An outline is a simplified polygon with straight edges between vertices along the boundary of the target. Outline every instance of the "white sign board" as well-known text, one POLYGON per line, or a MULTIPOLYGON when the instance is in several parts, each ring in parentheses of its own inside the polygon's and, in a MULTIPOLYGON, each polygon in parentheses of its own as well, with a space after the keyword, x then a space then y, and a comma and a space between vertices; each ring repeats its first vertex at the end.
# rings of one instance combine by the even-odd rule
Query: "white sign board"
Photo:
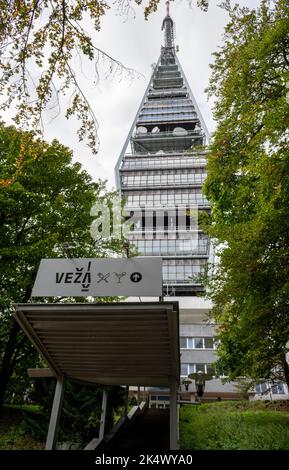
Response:
POLYGON ((135 257, 133 258, 97 259, 93 258, 89 259, 42 259, 39 268, 32 292, 32 297, 53 296, 162 296, 162 259, 159 257, 135 257))

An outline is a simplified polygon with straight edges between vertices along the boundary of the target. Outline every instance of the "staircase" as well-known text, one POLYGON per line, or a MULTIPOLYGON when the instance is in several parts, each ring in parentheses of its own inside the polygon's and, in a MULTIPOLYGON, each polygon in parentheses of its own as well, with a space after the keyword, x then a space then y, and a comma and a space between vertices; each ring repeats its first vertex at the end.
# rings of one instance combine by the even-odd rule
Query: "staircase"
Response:
POLYGON ((148 452, 157 452, 169 450, 169 410, 163 409, 145 409, 142 413, 138 414, 125 428, 119 431, 116 435, 105 447, 105 453, 110 452, 124 454, 127 452, 131 453, 148 452))

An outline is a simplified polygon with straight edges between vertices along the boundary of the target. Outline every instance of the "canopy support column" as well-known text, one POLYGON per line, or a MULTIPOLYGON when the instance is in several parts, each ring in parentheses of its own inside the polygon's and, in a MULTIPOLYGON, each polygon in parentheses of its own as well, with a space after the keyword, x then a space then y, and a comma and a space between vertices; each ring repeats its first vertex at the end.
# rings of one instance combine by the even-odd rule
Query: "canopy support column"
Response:
POLYGON ((100 422, 99 437, 99 441, 101 441, 103 439, 104 435, 106 418, 107 406, 108 396, 108 392, 107 388, 104 388, 103 390, 102 403, 101 415, 100 422))
POLYGON ((99 434, 97 438, 93 438, 86 446, 83 450, 95 450, 97 447, 102 441, 104 437, 105 427, 106 417, 107 407, 108 395, 108 391, 106 387, 104 389, 103 387, 102 404, 100 422, 99 434))
POLYGON ((170 450, 178 450, 179 446, 178 445, 178 425, 179 427, 178 419, 177 398, 178 385, 176 381, 175 381, 170 384, 170 450))
POLYGON ((49 425, 46 443, 45 450, 53 450, 56 448, 60 417, 61 412, 64 393, 64 377, 58 377, 57 380, 52 408, 49 425))
POLYGON ((125 396, 124 401, 125 399, 124 408, 124 416, 126 417, 128 413, 128 408, 129 392, 129 386, 126 386, 125 392, 125 396))

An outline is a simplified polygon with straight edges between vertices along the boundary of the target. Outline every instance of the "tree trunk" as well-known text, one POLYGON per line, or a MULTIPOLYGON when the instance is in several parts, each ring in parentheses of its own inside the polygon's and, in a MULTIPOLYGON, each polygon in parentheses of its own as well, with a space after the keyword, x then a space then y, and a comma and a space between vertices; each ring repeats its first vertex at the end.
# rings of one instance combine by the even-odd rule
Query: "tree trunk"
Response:
POLYGON ((17 338, 20 328, 14 319, 12 326, 10 330, 9 337, 5 350, 0 370, 0 411, 3 405, 5 393, 12 373, 13 371, 11 367, 11 364, 14 352, 17 345, 17 338))
POLYGON ((284 377, 289 391, 289 366, 286 360, 286 357, 284 355, 283 365, 283 367, 284 377))

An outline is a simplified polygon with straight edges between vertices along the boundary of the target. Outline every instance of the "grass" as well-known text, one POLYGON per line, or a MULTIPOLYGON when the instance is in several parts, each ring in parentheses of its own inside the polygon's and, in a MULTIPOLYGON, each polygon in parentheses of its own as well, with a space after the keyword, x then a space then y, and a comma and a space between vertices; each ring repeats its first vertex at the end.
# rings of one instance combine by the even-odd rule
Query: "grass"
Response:
POLYGON ((43 416, 38 406, 32 405, 6 405, 1 412, 0 417, 0 450, 40 450, 44 448, 45 443, 34 438, 29 431, 29 429, 25 420, 25 416, 33 417, 40 421, 43 421, 43 416))
MULTIPOLYGON (((205 404, 195 407, 189 405, 181 407, 180 414, 180 427, 181 449, 188 450, 289 450, 289 402, 265 402, 261 401, 249 402, 224 401, 215 403, 205 404)), ((0 450, 42 450, 45 443, 32 437, 31 430, 27 424, 27 416, 36 420, 40 424, 48 420, 41 412, 39 407, 31 405, 6 405, 0 416, 0 450)))
POLYGON ((249 402, 222 402, 207 404, 203 404, 195 408, 195 407, 188 405, 180 409, 180 433, 181 449, 192 450, 289 450, 289 420, 288 403, 276 402, 249 402))

